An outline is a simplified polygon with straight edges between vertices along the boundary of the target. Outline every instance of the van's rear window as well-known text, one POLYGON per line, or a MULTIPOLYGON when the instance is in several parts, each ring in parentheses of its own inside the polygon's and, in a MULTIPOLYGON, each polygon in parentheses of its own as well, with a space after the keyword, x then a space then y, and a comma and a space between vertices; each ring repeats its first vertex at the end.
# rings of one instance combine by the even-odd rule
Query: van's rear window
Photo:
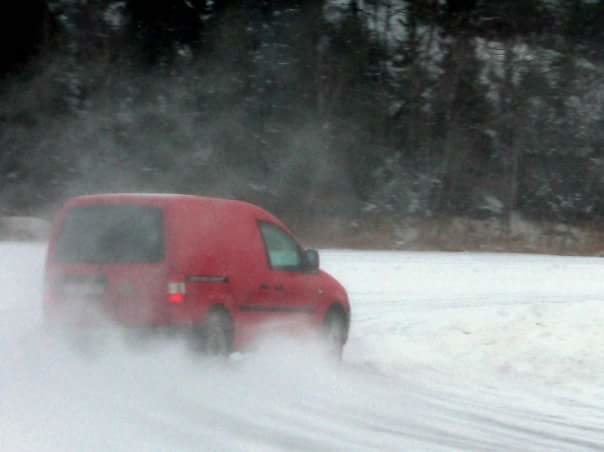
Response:
POLYGON ((57 261, 72 263, 129 263, 134 262, 149 263, 162 261, 164 252, 162 218, 162 210, 156 207, 129 205, 96 205, 73 208, 67 212, 62 229, 57 241, 55 256, 57 261))

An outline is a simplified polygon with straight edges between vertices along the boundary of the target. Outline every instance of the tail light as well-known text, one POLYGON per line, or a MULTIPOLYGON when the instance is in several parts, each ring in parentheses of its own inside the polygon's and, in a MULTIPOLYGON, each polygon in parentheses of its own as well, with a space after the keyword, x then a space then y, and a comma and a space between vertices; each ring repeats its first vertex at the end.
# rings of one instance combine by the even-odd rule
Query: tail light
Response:
POLYGON ((185 298, 187 292, 186 287, 186 283, 184 275, 173 275, 168 279, 167 290, 167 298, 169 303, 175 304, 179 304, 183 302, 185 298))

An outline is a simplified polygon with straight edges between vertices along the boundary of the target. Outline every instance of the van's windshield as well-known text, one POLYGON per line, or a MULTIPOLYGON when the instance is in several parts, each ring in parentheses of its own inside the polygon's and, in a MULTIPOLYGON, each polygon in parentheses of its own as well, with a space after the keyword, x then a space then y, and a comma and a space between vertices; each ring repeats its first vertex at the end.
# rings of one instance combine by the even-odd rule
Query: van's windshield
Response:
POLYGON ((68 211, 65 217, 64 223, 56 244, 55 258, 59 261, 69 263, 95 263, 99 264, 114 263, 130 263, 134 262, 149 263, 162 261, 164 252, 162 218, 162 212, 160 208, 134 205, 95 205, 74 208, 68 211))

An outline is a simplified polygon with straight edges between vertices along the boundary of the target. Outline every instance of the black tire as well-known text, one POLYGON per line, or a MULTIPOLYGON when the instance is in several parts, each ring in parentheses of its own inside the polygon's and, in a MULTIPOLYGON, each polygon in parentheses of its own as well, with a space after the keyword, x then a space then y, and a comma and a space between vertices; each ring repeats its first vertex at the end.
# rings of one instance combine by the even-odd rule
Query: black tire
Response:
POLYGON ((231 353, 232 337, 232 329, 230 317, 227 313, 221 310, 211 310, 208 314, 203 326, 203 337, 202 350, 205 355, 211 357, 226 357, 231 353))
POLYGON ((332 308, 327 314, 323 323, 322 330, 322 336, 326 350, 329 356, 340 362, 342 358, 344 344, 346 340, 347 330, 347 323, 344 314, 338 310, 332 308))

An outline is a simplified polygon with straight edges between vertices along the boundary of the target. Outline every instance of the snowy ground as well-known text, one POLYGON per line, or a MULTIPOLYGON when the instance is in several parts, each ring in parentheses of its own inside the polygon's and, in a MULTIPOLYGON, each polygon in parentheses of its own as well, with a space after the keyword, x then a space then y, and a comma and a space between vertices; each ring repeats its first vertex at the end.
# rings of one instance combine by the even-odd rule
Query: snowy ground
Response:
POLYGON ((84 351, 66 346, 64 342, 42 334, 39 317, 40 279, 44 249, 40 245, 0 244, 0 357, 0 449, 15 451, 67 451, 334 450, 358 451, 423 450, 604 450, 604 262, 600 259, 477 254, 323 251, 323 266, 348 287, 353 307, 351 338, 340 368, 325 362, 309 345, 274 343, 222 366, 194 358, 180 342, 170 341, 134 346, 116 338, 105 338, 100 346, 84 351))

